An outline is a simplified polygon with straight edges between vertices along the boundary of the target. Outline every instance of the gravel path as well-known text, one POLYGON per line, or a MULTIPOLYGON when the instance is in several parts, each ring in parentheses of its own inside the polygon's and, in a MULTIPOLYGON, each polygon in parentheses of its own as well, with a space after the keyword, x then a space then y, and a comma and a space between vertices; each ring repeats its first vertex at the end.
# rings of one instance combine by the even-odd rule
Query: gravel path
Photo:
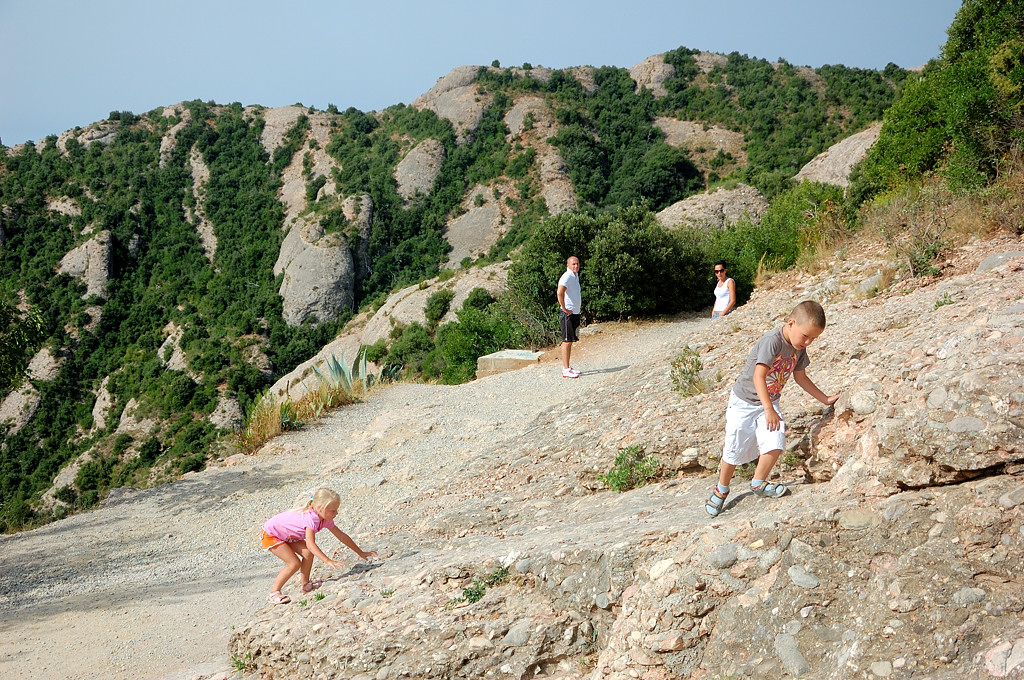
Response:
MULTIPOLYGON (((705 318, 687 317, 671 321, 646 324, 600 324, 586 328, 572 363, 585 374, 578 381, 561 379, 557 351, 549 352, 538 366, 494 376, 460 386, 398 384, 374 391, 361 403, 339 410, 311 428, 280 437, 240 465, 215 467, 155 489, 119 492, 102 508, 25 533, 0 538, 0 677, 44 678, 183 679, 231 669, 226 652, 231 629, 265 606, 265 594, 280 564, 256 545, 260 523, 317 486, 329 486, 342 494, 343 506, 338 522, 364 548, 390 555, 389 517, 408 498, 437 490, 476 461, 476 455, 508 441, 509 456, 515 456, 515 440, 534 426, 537 415, 555 406, 570 407, 574 398, 600 390, 603 383, 620 372, 644 368, 673 354, 689 333, 708 324, 705 318)), ((352 564, 353 555, 344 549, 337 554, 352 564)), ((328 550, 337 545, 328 535, 328 550)))

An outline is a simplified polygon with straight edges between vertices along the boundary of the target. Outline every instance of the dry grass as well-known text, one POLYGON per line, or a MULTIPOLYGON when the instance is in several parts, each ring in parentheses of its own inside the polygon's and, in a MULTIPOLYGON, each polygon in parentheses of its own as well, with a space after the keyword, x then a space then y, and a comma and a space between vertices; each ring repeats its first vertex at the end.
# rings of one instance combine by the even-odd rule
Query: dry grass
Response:
POLYGON ((351 392, 339 386, 320 380, 317 386, 295 401, 289 399, 279 402, 269 393, 265 394, 252 409, 244 427, 236 436, 238 448, 243 453, 253 453, 268 441, 288 430, 296 429, 307 423, 319 421, 324 414, 335 408, 355 403, 364 390, 360 382, 355 383, 351 392))
POLYGON ((963 244, 973 237, 987 238, 1002 230, 1019 234, 1024 233, 1024 159, 1017 156, 1007 160, 998 178, 981 193, 970 195, 960 195, 950 192, 938 176, 927 177, 921 184, 903 188, 881 195, 862 209, 863 234, 876 235, 890 247, 895 258, 915 276, 939 274, 939 269, 934 265, 947 251, 963 244))

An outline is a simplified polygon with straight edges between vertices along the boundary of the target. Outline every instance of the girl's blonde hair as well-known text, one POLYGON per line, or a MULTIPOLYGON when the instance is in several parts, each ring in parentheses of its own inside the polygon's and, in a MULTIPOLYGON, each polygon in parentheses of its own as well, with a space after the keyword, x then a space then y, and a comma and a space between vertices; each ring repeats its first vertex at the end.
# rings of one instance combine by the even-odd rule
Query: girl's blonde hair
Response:
POLYGON ((322 510, 335 503, 340 503, 340 496, 335 492, 327 488, 319 488, 310 497, 300 499, 294 509, 298 511, 306 511, 312 509, 318 509, 322 510))

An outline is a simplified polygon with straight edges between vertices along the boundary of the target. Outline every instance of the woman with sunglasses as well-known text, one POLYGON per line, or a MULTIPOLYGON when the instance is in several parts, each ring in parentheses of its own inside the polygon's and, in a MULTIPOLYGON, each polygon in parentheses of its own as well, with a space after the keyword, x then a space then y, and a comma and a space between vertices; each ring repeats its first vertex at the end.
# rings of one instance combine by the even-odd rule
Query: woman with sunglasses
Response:
POLYGON ((714 271, 717 283, 714 291, 715 301, 712 312, 711 318, 714 319, 727 314, 735 307, 736 299, 735 280, 726 276, 726 266, 724 261, 717 261, 714 266, 714 271))

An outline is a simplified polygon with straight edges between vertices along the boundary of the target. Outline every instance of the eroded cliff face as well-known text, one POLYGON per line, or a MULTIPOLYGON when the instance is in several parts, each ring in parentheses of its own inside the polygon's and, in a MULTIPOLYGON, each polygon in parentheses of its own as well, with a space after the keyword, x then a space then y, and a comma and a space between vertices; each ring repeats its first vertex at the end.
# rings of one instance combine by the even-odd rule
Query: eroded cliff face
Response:
MULTIPOLYGON (((351 677, 665 679, 679 677, 1017 677, 1024 673, 1024 352, 1024 249, 1015 237, 968 244, 949 257, 938 279, 902 278, 882 248, 868 244, 837 259, 817 275, 789 273, 774 277, 732 315, 667 344, 646 371, 618 373, 581 399, 543 412, 523 432, 464 458, 451 475, 440 472, 431 489, 404 497, 389 523, 372 531, 387 560, 354 570, 304 607, 270 607, 236 629, 229 653, 248 662, 248 677, 320 677, 342 672, 351 677), (830 325, 810 349, 809 374, 826 393, 844 393, 834 408, 824 409, 791 383, 783 399, 789 445, 776 471, 791 484, 791 495, 771 501, 753 497, 737 476, 724 513, 713 520, 703 510, 720 449, 726 397, 754 339, 783 322, 794 305, 807 297, 821 300, 830 325), (621 447, 639 445, 661 460, 668 474, 655 484, 617 495, 598 480, 621 447), (708 390, 685 399, 673 391, 669 363, 686 345, 700 352, 708 390)), ((396 413, 343 462, 352 473, 378 464, 386 442, 388 459, 399 459, 406 441, 432 437, 431 413, 396 413)))

